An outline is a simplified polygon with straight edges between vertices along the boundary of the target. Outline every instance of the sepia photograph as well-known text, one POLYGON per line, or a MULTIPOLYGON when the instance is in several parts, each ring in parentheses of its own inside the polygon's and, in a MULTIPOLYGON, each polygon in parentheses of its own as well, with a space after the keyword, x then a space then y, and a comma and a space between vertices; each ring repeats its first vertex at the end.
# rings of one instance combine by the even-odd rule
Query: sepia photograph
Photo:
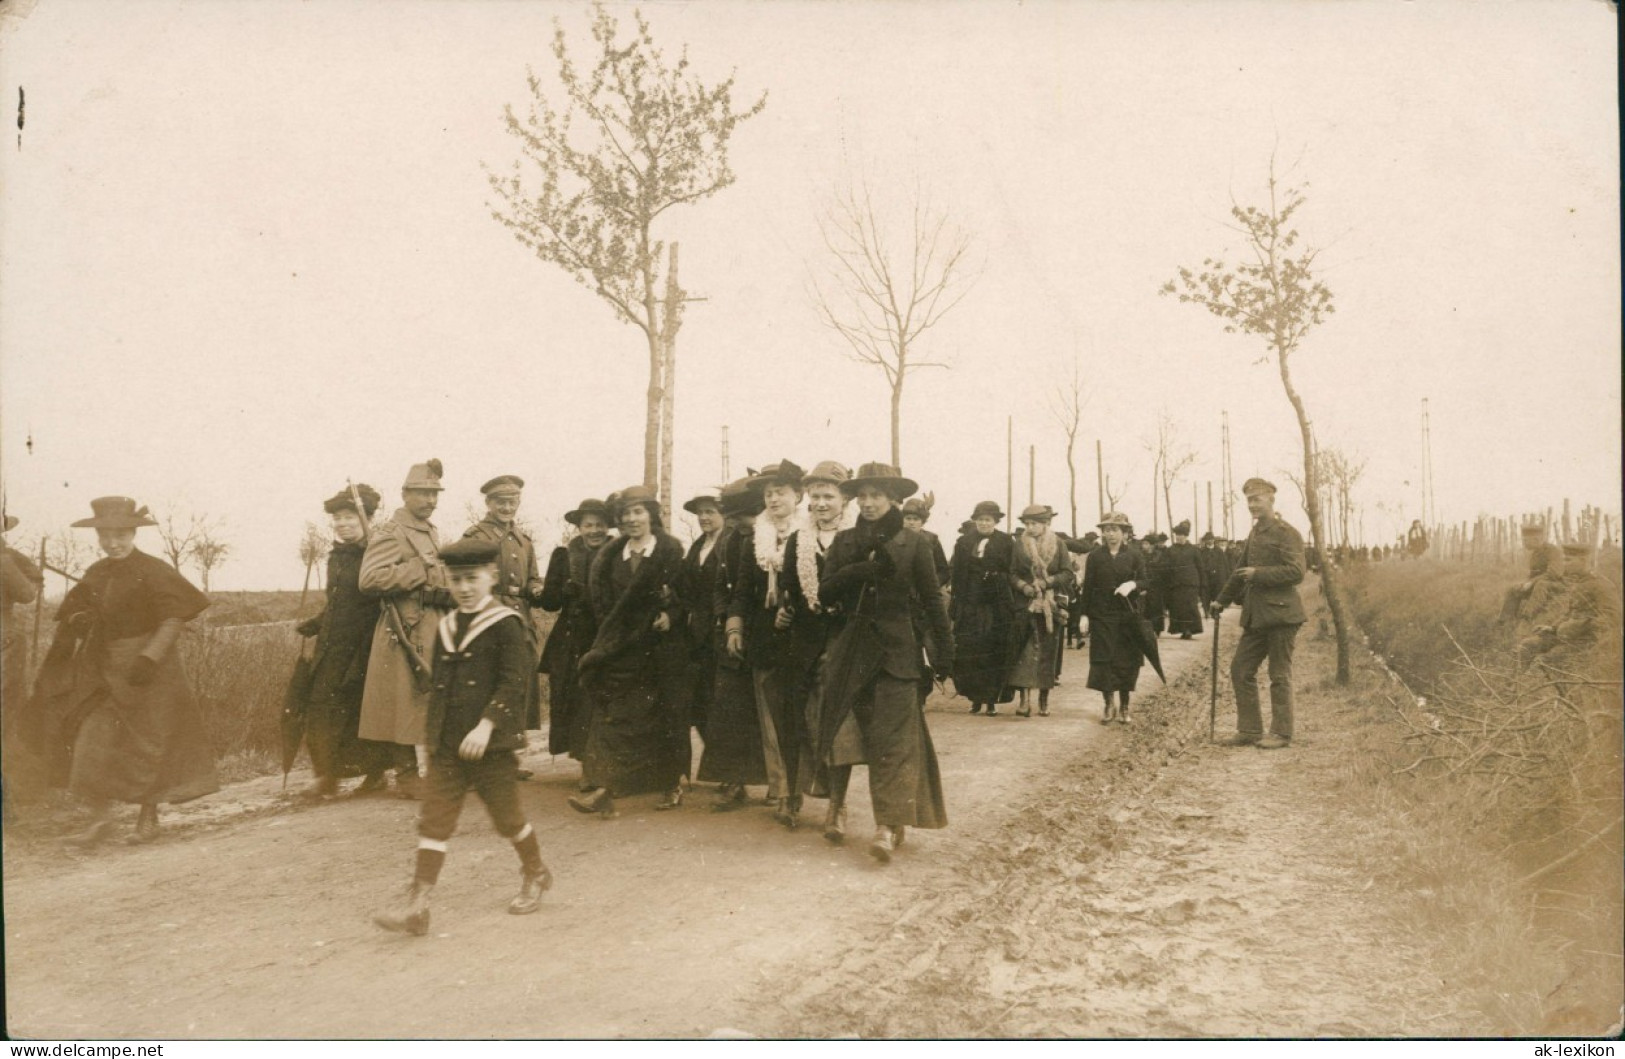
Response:
POLYGON ((25 1042, 338 1042, 605 1040, 1236 1042, 1616 1040, 1625 1028, 1625 702, 1622 698, 1621 222, 1618 6, 1603 0, 0 0, 0 483, 4 520, 0 733, 4 1036, 25 1042))

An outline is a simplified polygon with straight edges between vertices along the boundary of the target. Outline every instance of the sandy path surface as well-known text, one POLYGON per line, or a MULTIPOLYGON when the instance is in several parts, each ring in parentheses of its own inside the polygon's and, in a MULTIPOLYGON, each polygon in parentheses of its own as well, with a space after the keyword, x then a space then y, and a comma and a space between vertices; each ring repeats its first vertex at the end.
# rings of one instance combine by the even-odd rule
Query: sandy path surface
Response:
MULTIPOLYGON (((542 913, 521 919, 504 914, 517 878, 514 856, 471 798, 436 893, 431 934, 420 940, 387 935, 370 925, 369 913, 410 875, 415 807, 392 799, 356 799, 295 809, 274 795, 280 780, 245 784, 165 816, 171 833, 152 846, 69 854, 42 841, 6 843, 5 911, 8 1018, 14 1036, 321 1037, 704 1035, 730 1028, 759 1033, 787 1018, 813 970, 830 967, 923 898, 957 885, 956 868, 988 844, 1035 788, 1125 735, 1098 725, 1096 699, 1082 687, 1086 654, 1071 651, 1051 718, 971 717, 962 698, 929 706, 952 823, 946 831, 914 833, 890 866, 880 867, 864 851, 871 823, 862 768, 853 779, 850 844, 832 848, 812 825, 788 834, 761 805, 730 815, 707 812, 708 791, 697 791, 679 812, 655 813, 652 797, 625 800, 619 820, 584 819, 564 805, 578 772, 572 762, 535 758, 536 780, 524 786, 524 802, 557 880, 542 913)), ((1169 673, 1205 661, 1206 644, 1167 642, 1169 673)), ((808 824, 820 823, 823 802, 810 802, 808 824)))

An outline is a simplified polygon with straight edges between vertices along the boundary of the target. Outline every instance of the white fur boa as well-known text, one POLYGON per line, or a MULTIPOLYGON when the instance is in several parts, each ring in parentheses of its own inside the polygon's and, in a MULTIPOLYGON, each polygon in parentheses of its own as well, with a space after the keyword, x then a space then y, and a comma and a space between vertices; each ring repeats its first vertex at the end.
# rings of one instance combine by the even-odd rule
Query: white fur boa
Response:
POLYGON ((794 533, 800 523, 802 513, 798 512, 791 517, 789 530, 781 541, 771 518, 764 515, 758 517, 754 526, 753 544, 757 565, 768 574, 767 594, 763 605, 776 608, 782 603, 777 581, 784 568, 785 552, 790 535, 794 533))
MULTIPOLYGON (((816 525, 810 514, 804 515, 794 533, 797 538, 797 577, 809 607, 815 614, 822 611, 818 589, 819 577, 817 557, 819 551, 816 525)), ((843 509, 837 530, 850 528, 856 524, 855 507, 849 503, 843 509)))

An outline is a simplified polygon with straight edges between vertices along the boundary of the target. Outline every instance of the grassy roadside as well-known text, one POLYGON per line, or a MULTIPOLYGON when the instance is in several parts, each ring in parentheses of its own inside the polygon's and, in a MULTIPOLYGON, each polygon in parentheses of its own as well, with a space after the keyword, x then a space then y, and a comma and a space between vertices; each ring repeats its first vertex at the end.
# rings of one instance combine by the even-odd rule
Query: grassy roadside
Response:
MULTIPOLYGON (((1140 697, 1140 723, 1106 751, 1078 760, 1012 812, 986 845, 952 867, 959 884, 922 897, 884 931, 802 984, 784 1003, 785 1016, 771 1031, 784 1036, 979 1037, 1292 1033, 1266 1015, 1245 1031, 1169 1015, 1165 998, 1181 993, 1177 960, 1158 954, 1141 977, 1128 981, 1102 950, 1178 938, 1189 931, 1136 908, 1140 933, 1121 932, 1102 909, 1120 907, 1106 881, 1123 875, 1119 861, 1149 867, 1147 887, 1180 876, 1181 842, 1150 835, 1191 829, 1170 824, 1200 792, 1218 806, 1259 798, 1258 769, 1264 769, 1271 812, 1292 818, 1300 858, 1283 862, 1309 900, 1299 924, 1338 919, 1351 907, 1372 911, 1354 954, 1308 940, 1287 952, 1268 931, 1234 942, 1232 969, 1303 976, 1326 994, 1358 995, 1391 1023, 1362 1020, 1332 1034, 1599 1034, 1617 1019, 1619 995, 1604 972, 1616 945, 1576 943, 1572 932, 1558 931, 1521 881, 1523 871, 1475 826, 1472 800, 1399 770, 1407 761, 1406 728, 1391 702, 1406 692, 1377 658, 1358 648, 1352 686, 1336 688, 1333 643, 1313 636, 1314 613, 1298 645, 1299 744, 1279 755, 1207 747, 1208 669, 1194 665, 1161 694, 1140 697), (1093 994, 1115 989, 1145 1008, 1142 1018, 1105 1018, 1093 994)), ((1262 835, 1213 827, 1206 841, 1239 865, 1274 864, 1262 835)), ((1233 702, 1226 687, 1220 705, 1220 736, 1233 726, 1233 702)), ((1181 882, 1168 882, 1161 899, 1179 898, 1181 882)), ((1233 651, 1233 631, 1227 629, 1223 660, 1233 651)), ((1321 607, 1312 587, 1305 600, 1321 607)))

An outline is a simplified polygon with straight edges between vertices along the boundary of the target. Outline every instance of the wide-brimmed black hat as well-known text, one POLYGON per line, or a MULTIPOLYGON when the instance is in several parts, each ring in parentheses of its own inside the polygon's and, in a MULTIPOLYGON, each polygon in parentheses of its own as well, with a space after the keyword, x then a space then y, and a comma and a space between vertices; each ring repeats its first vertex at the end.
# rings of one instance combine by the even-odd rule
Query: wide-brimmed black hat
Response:
POLYGON ((70 525, 75 528, 130 529, 158 525, 145 506, 138 506, 135 500, 127 497, 112 496, 93 499, 90 503, 93 511, 93 517, 75 521, 70 525))
POLYGON ((750 487, 750 476, 729 483, 722 488, 719 495, 720 506, 725 517, 745 515, 754 516, 760 514, 764 509, 764 502, 760 492, 750 487))
POLYGON ((711 506, 722 510, 720 489, 714 492, 702 493, 685 502, 682 506, 684 510, 692 514, 698 515, 700 506, 711 506))
MULTIPOLYGON (((356 511, 355 501, 349 489, 345 487, 323 503, 324 511, 330 515, 346 510, 356 511)), ((355 491, 360 497, 366 516, 371 517, 381 504, 380 494, 368 484, 360 483, 355 486, 355 491)))
POLYGON ((973 522, 975 518, 985 517, 991 517, 998 521, 1004 519, 1004 513, 996 501, 989 500, 976 503, 971 518, 973 522))
POLYGON ((861 464, 853 479, 839 484, 841 491, 849 496, 855 496, 864 485, 880 487, 900 502, 918 490, 918 485, 914 480, 903 477, 899 469, 888 464, 877 462, 861 464))
POLYGON ((798 490, 803 488, 804 470, 790 460, 784 459, 774 463, 766 465, 758 472, 749 478, 750 487, 759 491, 771 484, 786 485, 798 490))
POLYGON ((572 525, 579 527, 584 516, 589 515, 599 515, 607 524, 613 521, 609 506, 604 500, 593 498, 582 499, 577 507, 564 515, 565 521, 572 525))

